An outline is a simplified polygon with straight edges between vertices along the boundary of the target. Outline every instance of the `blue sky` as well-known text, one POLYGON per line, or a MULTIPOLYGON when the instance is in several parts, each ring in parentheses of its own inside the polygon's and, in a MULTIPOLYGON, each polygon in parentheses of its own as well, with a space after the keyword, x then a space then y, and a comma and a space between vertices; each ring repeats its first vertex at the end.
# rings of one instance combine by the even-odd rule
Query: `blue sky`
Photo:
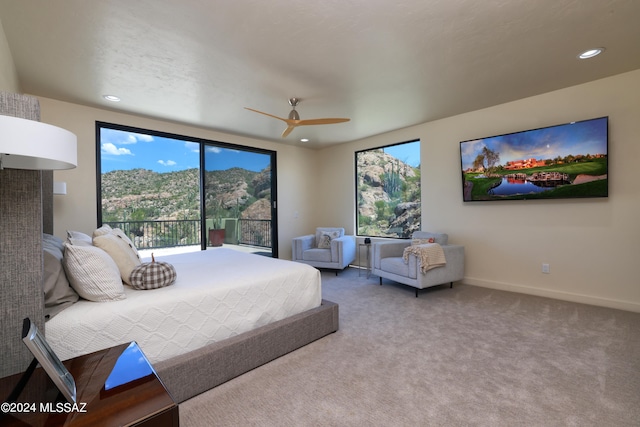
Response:
MULTIPOLYGON (((177 171, 199 167, 199 143, 105 128, 101 128, 101 153, 102 173, 118 170, 126 170, 141 168, 155 171, 160 173, 177 171)), ((206 146, 206 154, 207 170, 225 170, 231 167, 238 167, 257 172, 262 170, 269 165, 270 159, 268 155, 218 147, 206 146)))
POLYGON ((386 153, 395 157, 396 158, 413 167, 416 167, 420 165, 420 141, 416 141, 411 143, 406 143, 389 147, 386 147, 382 150, 386 153))
POLYGON ((499 164, 504 165, 509 161, 533 158, 543 160, 570 155, 589 154, 607 154, 607 118, 598 118, 600 119, 589 120, 562 125, 469 141, 461 143, 462 169, 464 170, 472 166, 475 159, 485 146, 500 155, 499 164))

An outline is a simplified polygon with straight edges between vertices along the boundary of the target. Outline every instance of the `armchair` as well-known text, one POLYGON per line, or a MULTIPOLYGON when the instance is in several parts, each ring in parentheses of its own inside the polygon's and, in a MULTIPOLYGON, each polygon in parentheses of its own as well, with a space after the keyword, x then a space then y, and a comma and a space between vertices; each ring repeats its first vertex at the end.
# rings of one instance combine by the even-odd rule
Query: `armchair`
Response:
POLYGON ((342 270, 355 260, 356 254, 355 236, 346 236, 343 228, 317 227, 315 234, 313 234, 297 237, 293 239, 292 252, 292 261, 305 263, 318 268, 336 269, 336 276, 339 269, 342 270))
POLYGON ((431 238, 442 247, 446 261, 445 265, 430 269, 423 273, 421 269, 421 259, 414 254, 408 254, 408 263, 404 262, 403 255, 404 249, 412 244, 411 240, 379 242, 373 243, 372 256, 372 274, 379 276, 381 286, 383 277, 416 288, 416 298, 420 289, 447 283, 452 287, 454 281, 462 280, 464 276, 464 247, 460 245, 448 245, 448 234, 439 234, 419 231, 412 234, 412 239, 427 239, 431 238))

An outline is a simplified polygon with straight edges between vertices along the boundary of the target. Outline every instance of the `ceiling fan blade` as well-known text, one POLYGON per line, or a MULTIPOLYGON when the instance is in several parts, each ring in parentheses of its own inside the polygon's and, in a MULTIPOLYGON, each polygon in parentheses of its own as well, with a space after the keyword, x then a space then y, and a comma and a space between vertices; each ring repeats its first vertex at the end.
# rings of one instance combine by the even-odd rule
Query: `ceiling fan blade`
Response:
POLYGON ((267 113, 257 110, 248 107, 244 107, 245 109, 261 114, 271 117, 276 119, 281 120, 287 123, 289 123, 289 119, 287 119, 280 117, 267 113))
POLYGON ((293 130, 296 126, 292 125, 290 125, 283 131, 282 136, 282 138, 284 138, 288 136, 293 130))
POLYGON ((313 125, 332 124, 341 123, 350 121, 350 119, 348 118, 323 118, 321 119, 315 119, 299 120, 297 124, 297 125, 301 126, 308 125, 313 125))
POLYGON ((342 123, 350 121, 350 118, 327 118, 315 119, 301 120, 295 108, 298 103, 298 98, 293 98, 288 101, 293 108, 287 119, 254 109, 248 107, 244 107, 245 109, 270 117, 283 121, 287 124, 287 128, 282 132, 282 138, 287 137, 293 130, 296 126, 317 125, 342 123))

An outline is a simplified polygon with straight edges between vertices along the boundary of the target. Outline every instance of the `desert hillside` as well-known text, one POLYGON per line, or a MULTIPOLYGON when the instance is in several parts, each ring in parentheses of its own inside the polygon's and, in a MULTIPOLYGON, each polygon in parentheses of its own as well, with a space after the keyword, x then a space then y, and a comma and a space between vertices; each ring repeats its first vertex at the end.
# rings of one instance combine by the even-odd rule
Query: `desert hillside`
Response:
MULTIPOLYGON (((103 221, 196 219, 200 217, 199 199, 200 195, 199 174, 197 169, 190 169, 176 172, 160 173, 144 169, 113 171, 102 175, 102 193, 103 221)), ((270 169, 259 172, 254 172, 239 168, 233 168, 225 171, 206 171, 205 184, 205 201, 207 217, 246 217, 245 212, 260 216, 252 219, 268 219, 270 215, 270 169)))
POLYGON ((381 150, 374 150, 361 153, 357 155, 358 181, 358 235, 364 235, 394 237, 409 237, 413 232, 420 229, 421 208, 420 201, 420 169, 411 166, 396 158, 385 153, 381 150))

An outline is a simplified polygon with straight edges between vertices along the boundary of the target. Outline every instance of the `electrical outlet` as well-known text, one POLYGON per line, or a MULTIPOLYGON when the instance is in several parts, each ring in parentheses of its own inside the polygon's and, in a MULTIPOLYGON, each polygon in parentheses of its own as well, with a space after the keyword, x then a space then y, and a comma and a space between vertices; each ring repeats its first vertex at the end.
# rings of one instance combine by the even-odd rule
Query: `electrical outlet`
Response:
POLYGON ((542 273, 549 274, 550 272, 550 265, 546 263, 543 263, 542 266, 542 273))

